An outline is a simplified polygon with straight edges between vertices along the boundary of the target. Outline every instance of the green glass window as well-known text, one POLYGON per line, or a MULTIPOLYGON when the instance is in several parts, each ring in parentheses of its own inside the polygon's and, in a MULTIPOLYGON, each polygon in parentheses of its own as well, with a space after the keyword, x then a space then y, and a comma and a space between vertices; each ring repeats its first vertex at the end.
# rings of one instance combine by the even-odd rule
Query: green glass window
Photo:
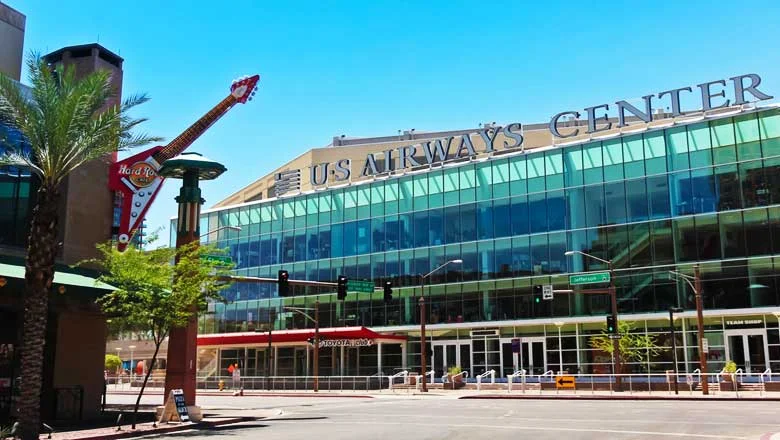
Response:
POLYGON ((644 162, 644 151, 642 135, 634 135, 623 138, 623 155, 625 174, 627 178, 633 178, 645 175, 644 162))
POLYGON ((492 185, 493 197, 496 198, 507 197, 509 194, 509 163, 507 159, 501 159, 497 160, 493 160, 491 165, 492 185))
POLYGON ((475 166, 472 164, 459 167, 460 191, 460 202, 463 203, 474 201, 476 197, 476 177, 475 166))
POLYGON ((563 163, 563 151, 557 149, 545 152, 545 164, 546 190, 563 188, 564 183, 563 170, 564 170, 563 163))
POLYGON ((458 191, 459 187, 459 176, 457 167, 444 170, 444 205, 449 206, 456 205, 459 200, 459 195, 458 191))
POLYGON ((329 224, 331 222, 332 196, 331 192, 327 192, 319 195, 318 198, 318 210, 319 208, 318 223, 321 225, 329 224))
POLYGON ((772 110, 770 111, 762 112, 759 119, 759 126, 762 142, 763 157, 770 157, 780 155, 780 110, 772 110))
POLYGON ((357 218, 360 219, 366 218, 370 216, 370 211, 371 193, 369 185, 363 185, 357 188, 357 205, 358 209, 357 218))
POLYGON ((444 176, 443 171, 439 169, 430 171, 427 176, 428 178, 429 206, 431 208, 438 208, 443 206, 444 200, 443 196, 444 190, 444 176))
POLYGON ((344 193, 342 189, 332 191, 332 205, 331 220, 333 223, 337 223, 343 221, 344 217, 345 202, 344 199, 344 193))
POLYGON ((688 147, 686 128, 686 126, 665 129, 668 167, 670 171, 681 170, 689 169, 688 147))
POLYGON ((602 146, 604 166, 604 181, 611 181, 623 179, 624 175, 623 170, 622 143, 621 138, 615 138, 603 142, 602 146))
POLYGON ((690 166, 693 168, 712 165, 711 146, 712 148, 710 133, 709 124, 705 122, 688 126, 688 142, 690 153, 690 166))
POLYGON ((413 176, 413 193, 414 197, 413 208, 415 211, 429 208, 428 207, 428 177, 424 174, 420 174, 413 176))
POLYGON ((307 223, 309 226, 318 224, 318 216, 319 212, 318 207, 318 195, 313 194, 306 197, 306 211, 307 223))
POLYGON ((477 200, 488 200, 492 198, 492 164, 489 162, 484 162, 477 165, 476 170, 476 184, 477 200))
POLYGON ((244 226, 249 225, 249 209, 247 208, 239 208, 239 226, 244 226))
POLYGON ((601 144, 598 142, 583 145, 583 158, 584 178, 584 182, 586 185, 594 183, 598 183, 603 181, 603 161, 601 144))
POLYGON ((647 175, 651 175, 664 173, 667 171, 666 162, 666 153, 665 140, 663 131, 657 131, 644 135, 644 154, 646 171, 647 175))
POLYGON ((413 182, 411 176, 407 176, 400 179, 399 184, 399 212, 411 212, 413 207, 413 182))
POLYGON ((712 121, 710 125, 711 139, 713 150, 713 160, 715 164, 723 164, 736 162, 735 138, 734 127, 731 117, 723 120, 712 121))
POLYGON ((527 177, 526 156, 518 156, 509 159, 509 170, 510 194, 515 195, 527 194, 527 177))
POLYGON ((270 205, 266 204, 260 207, 261 229, 261 233, 267 233, 271 232, 272 210, 270 205))
POLYGON ((394 214, 398 212, 398 200, 399 196, 398 179, 390 179, 385 182, 385 214, 394 214))
POLYGON ((761 155, 761 149, 759 139, 758 121, 755 114, 751 114, 735 118, 735 131, 737 143, 737 156, 739 161, 742 161, 759 158, 761 155))
POLYGON ((251 224, 256 224, 260 223, 260 207, 256 206, 254 206, 250 208, 249 215, 249 219, 251 224))
POLYGON ((380 181, 381 182, 376 182, 370 185, 371 197, 371 216, 376 217, 381 216, 385 214, 385 183, 380 181))
POLYGON ((295 224, 294 222, 296 228, 301 228, 306 226, 306 197, 299 196, 294 200, 295 218, 295 224))
POLYGON ((568 187, 579 186, 583 184, 583 155, 581 145, 576 145, 578 146, 569 147, 564 150, 564 154, 565 186, 568 187))
POLYGON ((544 157, 543 153, 529 154, 527 160, 528 182, 528 192, 530 193, 544 191, 545 189, 545 170, 544 157))

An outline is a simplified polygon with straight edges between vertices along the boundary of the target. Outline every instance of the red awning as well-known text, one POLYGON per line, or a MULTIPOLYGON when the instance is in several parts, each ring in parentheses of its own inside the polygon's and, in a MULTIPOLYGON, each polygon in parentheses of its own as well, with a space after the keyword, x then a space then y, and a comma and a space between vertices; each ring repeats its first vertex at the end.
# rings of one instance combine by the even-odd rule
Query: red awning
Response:
MULTIPOLYGON (((197 346, 244 345, 258 345, 267 344, 269 336, 267 331, 261 332, 248 332, 215 334, 197 335, 197 346)), ((398 335, 381 334, 365 327, 341 327, 337 328, 324 328, 319 330, 321 339, 339 340, 363 339, 382 340, 393 340, 402 341, 406 340, 406 336, 398 335)), ((314 329, 301 329, 299 330, 281 330, 272 332, 272 343, 284 343, 307 342, 309 338, 314 337, 314 329)))

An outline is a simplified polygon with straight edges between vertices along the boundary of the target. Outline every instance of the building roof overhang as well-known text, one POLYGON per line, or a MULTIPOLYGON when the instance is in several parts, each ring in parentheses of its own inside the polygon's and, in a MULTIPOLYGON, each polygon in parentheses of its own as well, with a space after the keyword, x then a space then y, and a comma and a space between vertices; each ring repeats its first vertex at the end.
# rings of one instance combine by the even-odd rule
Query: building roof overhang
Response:
MULTIPOLYGON (((261 332, 245 332, 198 335, 197 340, 197 346, 248 345, 256 345, 269 344, 269 331, 261 332)), ((404 341, 408 338, 402 335, 382 334, 365 327, 356 327, 349 327, 323 328, 319 330, 319 337, 324 340, 334 340, 338 339, 345 340, 368 339, 376 341, 404 341)), ((270 337, 272 343, 293 343, 306 342, 315 336, 315 329, 299 329, 297 330, 286 330, 272 331, 270 337)))

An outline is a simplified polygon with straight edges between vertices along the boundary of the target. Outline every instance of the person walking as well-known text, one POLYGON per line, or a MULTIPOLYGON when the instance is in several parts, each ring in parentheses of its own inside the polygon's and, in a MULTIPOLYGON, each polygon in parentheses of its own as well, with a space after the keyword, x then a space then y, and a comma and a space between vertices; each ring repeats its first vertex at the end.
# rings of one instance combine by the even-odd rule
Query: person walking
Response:
POLYGON ((240 369, 238 364, 235 364, 233 368, 232 375, 233 389, 238 390, 241 388, 240 383, 240 369))

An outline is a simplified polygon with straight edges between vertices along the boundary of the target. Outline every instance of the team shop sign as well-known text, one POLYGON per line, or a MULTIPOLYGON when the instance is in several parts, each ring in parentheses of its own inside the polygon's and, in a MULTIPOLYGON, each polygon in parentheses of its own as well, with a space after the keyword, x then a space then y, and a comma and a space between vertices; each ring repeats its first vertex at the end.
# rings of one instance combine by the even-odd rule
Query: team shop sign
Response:
MULTIPOLYGON (((469 134, 447 137, 368 154, 360 169, 360 177, 367 177, 424 165, 431 165, 449 160, 473 157, 478 155, 471 136, 477 134, 484 145, 481 151, 488 153, 500 150, 518 150, 524 153, 522 123, 513 123, 503 127, 488 127, 469 134), (417 158, 422 157, 417 153, 423 153, 425 162, 421 163, 417 158), (377 161, 377 156, 383 158, 381 168, 377 161)), ((756 74, 746 74, 724 79, 711 81, 696 85, 667 90, 642 97, 642 109, 623 100, 617 101, 613 107, 617 114, 618 123, 614 127, 619 128, 627 126, 626 115, 630 114, 646 124, 654 121, 654 108, 670 108, 672 117, 682 116, 683 112, 715 110, 733 105, 742 105, 755 100, 762 101, 774 98, 758 89, 762 79, 756 74), (699 95, 700 103, 698 108, 682 110, 681 99, 687 94, 699 95), (727 90, 734 92, 728 94, 734 98, 726 98, 727 90)), ((553 116, 548 125, 550 133, 557 138, 570 138, 584 133, 591 134, 613 129, 613 123, 609 119, 610 105, 605 103, 584 108, 582 112, 573 110, 563 111, 553 116), (570 116, 578 119, 585 115, 588 127, 584 132, 579 128, 563 128, 558 126, 559 119, 570 116)), ((353 172, 351 159, 345 158, 331 163, 320 163, 309 167, 310 182, 314 186, 325 185, 330 175, 337 182, 349 181, 353 172)))
POLYGON ((361 347, 370 346, 374 343, 372 339, 363 338, 359 339, 331 339, 319 340, 319 348, 338 347, 361 347))

